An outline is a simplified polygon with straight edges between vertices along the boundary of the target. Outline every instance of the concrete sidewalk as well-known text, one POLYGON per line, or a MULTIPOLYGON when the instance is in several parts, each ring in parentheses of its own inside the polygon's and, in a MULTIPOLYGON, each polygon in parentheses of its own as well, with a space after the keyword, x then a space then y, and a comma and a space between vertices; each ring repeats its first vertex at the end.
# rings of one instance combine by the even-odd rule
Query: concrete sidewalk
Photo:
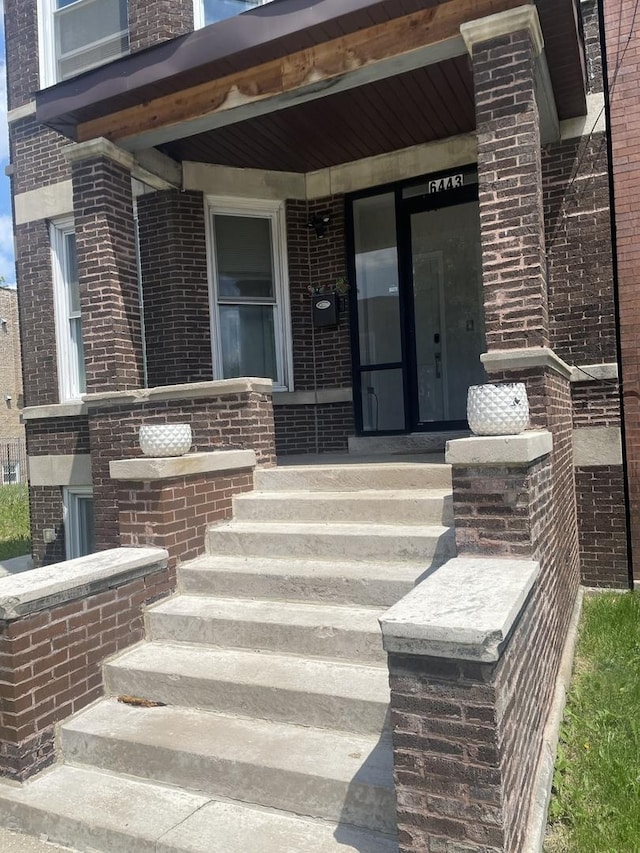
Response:
POLYGON ((1 853, 56 853, 60 853, 65 850, 69 851, 72 848, 63 848, 57 845, 45 842, 33 837, 15 833, 0 828, 0 849, 1 853))

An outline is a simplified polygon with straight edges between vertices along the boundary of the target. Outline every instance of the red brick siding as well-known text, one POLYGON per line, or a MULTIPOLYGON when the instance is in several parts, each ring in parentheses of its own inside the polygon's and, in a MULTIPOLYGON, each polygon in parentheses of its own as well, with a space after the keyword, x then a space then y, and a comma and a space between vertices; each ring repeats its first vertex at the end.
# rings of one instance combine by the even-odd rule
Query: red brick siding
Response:
POLYGON ((547 146, 542 158, 544 190, 546 243, 548 249, 550 326, 551 342, 556 353, 570 364, 589 364, 616 361, 616 331, 613 280, 608 162, 605 134, 600 133, 590 138, 585 137, 547 146))
POLYGON ((38 123, 34 115, 10 123, 11 161, 14 167, 13 192, 18 194, 71 179, 71 169, 62 154, 62 149, 72 144, 68 139, 38 123))
POLYGON ((103 693, 102 666, 104 659, 143 639, 143 610, 145 605, 167 595, 174 588, 167 569, 157 569, 146 576, 101 593, 10 622, 0 621, 0 683, 3 699, 0 714, 0 775, 22 782, 55 761, 54 737, 56 724, 91 703, 103 693))
POLYGON ((620 394, 618 382, 600 380, 582 383, 572 383, 573 421, 575 427, 620 426, 620 394))
POLYGON ((129 14, 129 33, 130 51, 134 52, 159 42, 167 40, 193 30, 193 0, 129 0, 128 4, 129 14))
POLYGON ((77 417, 54 418, 43 420, 28 421, 26 426, 27 436, 27 451, 29 456, 86 454, 90 452, 89 443, 88 420, 87 416, 79 416, 77 417))
POLYGON ((489 350, 548 344, 548 316, 539 120, 534 81, 534 51, 529 33, 522 31, 474 46, 473 65, 478 147, 479 201, 481 222, 486 335, 489 350))
POLYGON ((278 455, 310 453, 342 452, 347 450, 348 437, 354 435, 353 405, 348 402, 316 406, 274 406, 276 438, 276 448, 278 455))
POLYGON ((196 557, 205 552, 205 536, 207 528, 210 524, 228 519, 232 516, 232 501, 233 495, 253 490, 253 472, 245 470, 227 473, 223 475, 205 474, 159 482, 121 482, 118 494, 120 539, 123 546, 155 546, 165 548, 170 553, 170 565, 196 557))
POLYGON ((148 386, 188 383, 213 379, 203 193, 167 191, 145 195, 138 199, 139 230, 143 286, 148 386))
POLYGON ((4 0, 4 20, 6 47, 7 53, 6 58, 8 101, 8 109, 12 110, 33 100, 34 93, 39 89, 39 77, 37 39, 37 0, 4 0))
POLYGON ((622 466, 599 466, 576 469, 577 504, 580 533, 580 551, 583 583, 590 586, 628 588, 627 524, 625 510, 624 480, 622 466))
POLYGON ((637 343, 640 338, 640 290, 637 285, 637 271, 640 264, 640 181, 640 138, 638 132, 638 118, 640 107, 640 38, 634 0, 618 0, 604 5, 605 32, 609 86, 614 87, 611 99, 610 131, 612 148, 617 242, 617 250, 623 397, 625 405, 625 421, 631 519, 631 541, 634 577, 640 577, 640 353, 637 343))
POLYGON ((130 172, 106 157, 97 157, 73 164, 74 204, 86 375, 88 392, 124 390, 141 387, 143 383, 142 364, 142 347, 138 279, 130 172))
POLYGON ((254 449, 260 466, 269 466, 275 463, 273 415, 270 398, 256 393, 221 396, 214 400, 202 398, 189 401, 170 401, 163 403, 147 404, 133 408, 123 407, 93 411, 90 415, 89 424, 92 458, 92 473, 94 494, 95 542, 97 550, 118 546, 120 542, 118 526, 118 484, 109 476, 109 462, 113 460, 139 457, 138 436, 139 426, 143 423, 187 422, 191 424, 194 440, 192 451, 228 449, 254 449))
POLYGON ((24 343, 22 350, 22 365, 25 406, 35 406, 59 402, 53 294, 51 248, 47 221, 41 220, 16 227, 16 262, 18 286, 18 297, 21 338, 24 343))

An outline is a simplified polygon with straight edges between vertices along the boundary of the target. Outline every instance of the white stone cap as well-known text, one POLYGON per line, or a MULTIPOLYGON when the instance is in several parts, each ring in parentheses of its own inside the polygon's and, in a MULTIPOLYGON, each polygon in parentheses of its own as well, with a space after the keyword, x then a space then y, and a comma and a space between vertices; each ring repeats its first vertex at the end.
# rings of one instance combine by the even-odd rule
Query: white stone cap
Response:
POLYGON ((482 354, 480 359, 488 374, 507 370, 539 368, 547 368, 552 370, 567 379, 572 379, 572 368, 549 347, 529 347, 493 351, 482 354))
POLYGON ((172 400, 188 400, 200 398, 214 398, 228 395, 252 392, 267 394, 271 394, 273 389, 273 383, 271 379, 265 378, 243 377, 242 378, 221 380, 165 386, 142 389, 133 389, 128 391, 87 394, 82 398, 88 408, 130 404, 141 404, 172 400))
POLYGON ((222 472, 256 467, 256 453, 252 450, 229 450, 194 453, 178 457, 153 458, 149 457, 111 461, 109 465, 111 479, 134 481, 153 481, 207 473, 222 472))
POLYGON ((67 403, 46 405, 27 407, 20 412, 21 421, 44 419, 82 416, 87 414, 87 406, 81 401, 67 403))
POLYGON ((70 163, 79 162, 89 159, 101 156, 105 157, 119 164, 129 171, 133 169, 135 160, 132 153, 121 148, 109 140, 103 137, 97 138, 77 143, 73 143, 62 148, 62 156, 70 163))
POLYGON ((474 21, 463 23, 460 27, 460 32, 471 55, 474 45, 522 30, 526 30, 530 32, 536 55, 540 54, 545 46, 537 9, 534 4, 529 4, 499 12, 474 21))
POLYGON ((474 436, 447 442, 445 457, 447 463, 454 465, 503 465, 508 464, 519 465, 528 464, 552 452, 553 440, 551 433, 546 430, 531 430, 518 435, 504 436, 474 436))
POLYGON ((539 572, 539 565, 536 561, 499 558, 462 557, 453 559, 438 568, 380 618, 384 647, 388 652, 493 663, 499 660, 503 647, 525 604, 539 572))
POLYGON ((615 362, 573 366, 572 370, 571 382, 576 383, 591 382, 605 380, 617 380, 619 376, 618 364, 615 362))
POLYGON ((95 553, 84 557, 47 566, 0 578, 0 620, 15 620, 27 615, 119 586, 167 566, 168 552, 164 549, 147 547, 143 548, 118 548, 95 553))

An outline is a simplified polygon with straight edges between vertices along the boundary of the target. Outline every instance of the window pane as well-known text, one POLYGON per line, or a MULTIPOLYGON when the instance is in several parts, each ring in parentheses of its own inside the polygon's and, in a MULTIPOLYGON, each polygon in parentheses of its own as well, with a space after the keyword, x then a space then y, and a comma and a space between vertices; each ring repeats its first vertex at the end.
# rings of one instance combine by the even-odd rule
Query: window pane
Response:
POLYGON ((364 372, 361 374, 362 394, 363 430, 367 432, 405 430, 403 376, 402 369, 364 372))
POLYGON ((215 215, 214 224, 219 296, 224 299, 248 298, 274 300, 274 283, 271 238, 271 220, 265 218, 215 215))
POLYGON ((244 305, 221 305, 219 309, 220 314, 221 337, 224 378, 233 378, 242 376, 263 377, 277 380, 277 367, 274 322, 274 308, 270 306, 244 305))
POLYGON ((395 209, 395 196, 390 194, 360 199, 354 202, 354 225, 360 354, 361 365, 371 365, 399 362, 402 358, 400 328, 398 266, 395 209))
POLYGON ((77 496, 77 514, 79 554, 76 556, 84 556, 92 553, 94 548, 94 522, 93 499, 89 497, 77 496))
POLYGON ((210 24, 239 14, 247 10, 263 4, 266 0, 204 0, 205 20, 205 24, 210 24))
POLYGON ((74 51, 101 40, 115 35, 128 29, 127 10, 127 0, 86 0, 72 6, 68 10, 56 15, 56 36, 59 53, 64 54, 74 51))
POLYGON ((68 284, 69 302, 69 309, 70 313, 76 313, 80 312, 80 301, 79 286, 75 234, 71 233, 66 233, 64 237, 66 259, 66 276, 68 284))
POLYGON ((76 365, 76 374, 75 379, 77 383, 77 387, 75 390, 77 394, 84 394, 86 391, 86 381, 81 321, 81 318, 72 318, 70 322, 71 346, 76 365))

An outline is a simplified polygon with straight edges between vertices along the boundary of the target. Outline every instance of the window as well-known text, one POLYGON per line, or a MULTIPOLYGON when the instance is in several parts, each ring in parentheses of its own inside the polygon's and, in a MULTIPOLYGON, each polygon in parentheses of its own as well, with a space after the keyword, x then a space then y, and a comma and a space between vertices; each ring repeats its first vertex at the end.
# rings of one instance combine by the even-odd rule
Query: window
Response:
POLYGON ((79 288, 76 253, 75 235, 73 225, 70 221, 51 225, 51 235, 53 270, 56 337, 58 363, 59 395, 61 401, 79 399, 86 389, 82 335, 79 288))
POLYGON ((63 488, 65 540, 66 552, 66 559, 73 559, 87 555, 94 551, 93 498, 92 487, 86 487, 63 488))
POLYGON ((110 61, 129 52, 127 0, 39 0, 39 23, 41 87, 48 86, 110 61))
POLYGON ((15 484, 20 482, 20 467, 18 462, 11 461, 2 463, 2 485, 15 484))
POLYGON ((273 0, 195 0, 194 5, 194 21, 196 29, 222 20, 239 14, 243 12, 261 5, 264 5, 273 0))
POLYGON ((286 389, 292 373, 291 367, 284 214, 284 205, 278 202, 239 202, 235 200, 210 200, 209 229, 213 358, 215 374, 218 378, 233 378, 241 376, 265 377, 273 379, 275 388, 286 389))

